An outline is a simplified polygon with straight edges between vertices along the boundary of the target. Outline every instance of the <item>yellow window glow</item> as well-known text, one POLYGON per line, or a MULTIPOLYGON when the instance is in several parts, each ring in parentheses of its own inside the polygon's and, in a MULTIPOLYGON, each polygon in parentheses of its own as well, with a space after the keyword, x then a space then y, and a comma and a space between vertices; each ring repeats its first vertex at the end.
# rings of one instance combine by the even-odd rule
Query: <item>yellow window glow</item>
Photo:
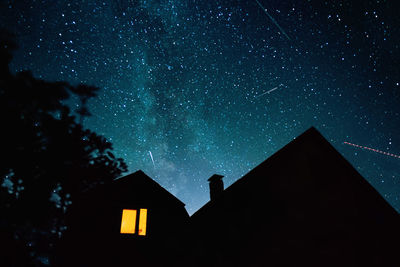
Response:
POLYGON ((145 236, 146 234, 147 215, 147 209, 140 209, 139 220, 139 227, 138 234, 141 235, 145 236))
POLYGON ((136 210, 124 209, 123 208, 120 233, 127 234, 134 234, 135 232, 136 221, 136 217, 137 211, 136 210))

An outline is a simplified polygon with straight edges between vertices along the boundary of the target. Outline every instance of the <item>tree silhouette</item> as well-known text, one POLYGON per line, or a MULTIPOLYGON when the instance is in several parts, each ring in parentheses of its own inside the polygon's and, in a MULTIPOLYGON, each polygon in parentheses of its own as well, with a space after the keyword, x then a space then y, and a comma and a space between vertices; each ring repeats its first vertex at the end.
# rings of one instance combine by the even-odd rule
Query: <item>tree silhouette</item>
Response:
POLYGON ((5 262, 5 266, 18 266, 41 265, 49 258, 58 239, 66 228, 65 214, 74 199, 90 188, 114 179, 128 170, 122 158, 116 158, 112 153, 112 145, 103 137, 83 127, 81 121, 90 114, 86 106, 87 100, 95 96, 99 88, 83 85, 73 86, 65 82, 50 82, 34 78, 28 70, 13 75, 9 69, 13 51, 17 47, 12 35, 2 30, 0 36, 0 122, 2 126, 0 177, 0 247, 1 262, 5 262), (80 99, 80 108, 74 112, 79 114, 79 123, 65 101, 73 94, 80 99))

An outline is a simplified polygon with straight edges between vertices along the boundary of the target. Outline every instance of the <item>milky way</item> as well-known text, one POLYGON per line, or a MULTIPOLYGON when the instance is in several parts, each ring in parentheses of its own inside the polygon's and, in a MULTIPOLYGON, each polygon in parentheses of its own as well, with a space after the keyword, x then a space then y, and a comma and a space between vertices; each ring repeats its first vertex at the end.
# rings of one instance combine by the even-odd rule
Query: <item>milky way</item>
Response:
MULTIPOLYGON (((88 104, 93 116, 84 121, 85 126, 107 137, 113 143, 117 156, 125 158, 131 172, 141 169, 185 203, 189 213, 193 213, 209 199, 207 180, 214 173, 224 175, 225 186, 228 186, 311 126, 315 126, 334 146, 396 209, 400 211, 400 160, 345 145, 344 141, 376 148, 387 153, 400 154, 400 95, 399 50, 400 22, 393 1, 273 1, 259 0, 260 3, 285 31, 281 33, 255 1, 180 1, 174 0, 62 1, 3 1, 0 7, 0 24, 16 34, 19 46, 11 66, 13 71, 31 69, 34 76, 49 80, 65 80, 75 84, 82 82, 102 88, 98 97, 88 104), (276 86, 275 91, 262 95, 276 86)), ((76 101, 71 100, 71 106, 76 106, 76 101)))

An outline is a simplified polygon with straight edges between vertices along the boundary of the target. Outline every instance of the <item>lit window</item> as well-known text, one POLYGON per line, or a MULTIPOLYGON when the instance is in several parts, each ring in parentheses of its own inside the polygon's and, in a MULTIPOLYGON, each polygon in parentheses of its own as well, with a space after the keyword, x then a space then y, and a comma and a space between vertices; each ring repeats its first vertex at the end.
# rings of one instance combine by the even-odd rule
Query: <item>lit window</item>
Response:
MULTIPOLYGON (((120 233, 123 234, 135 234, 137 220, 136 222, 137 213, 137 210, 127 209, 123 209, 122 216, 120 233)), ((138 235, 144 236, 146 235, 147 217, 147 209, 140 209, 138 227, 138 235)))
POLYGON ((135 210, 124 209, 122 215, 121 226, 120 233, 129 234, 133 234, 135 233, 136 221, 136 215, 137 211, 135 210))
POLYGON ((141 235, 145 236, 146 235, 146 231, 147 215, 147 209, 140 209, 139 222, 139 227, 138 234, 141 235))

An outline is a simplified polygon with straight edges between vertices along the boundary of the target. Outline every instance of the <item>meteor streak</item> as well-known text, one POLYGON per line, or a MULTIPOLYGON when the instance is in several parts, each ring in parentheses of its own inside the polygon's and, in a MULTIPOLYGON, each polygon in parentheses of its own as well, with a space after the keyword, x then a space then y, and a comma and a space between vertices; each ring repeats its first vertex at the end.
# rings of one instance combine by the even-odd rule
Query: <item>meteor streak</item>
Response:
POLYGON ((284 30, 283 30, 274 18, 268 13, 267 9, 264 8, 258 0, 255 0, 260 7, 266 14, 271 20, 285 36, 288 40, 291 40, 284 30))
POLYGON ((272 88, 272 89, 257 96, 255 97, 258 98, 266 94, 268 94, 278 89, 278 87, 276 87, 272 88))
POLYGON ((155 165, 151 151, 149 151, 149 154, 151 158, 153 165, 153 166, 155 169, 155 165))
POLYGON ((352 146, 359 148, 368 150, 378 153, 393 157, 398 158, 400 159, 400 156, 395 154, 390 153, 375 149, 364 146, 354 144, 347 142, 343 142, 344 144, 352 146))

